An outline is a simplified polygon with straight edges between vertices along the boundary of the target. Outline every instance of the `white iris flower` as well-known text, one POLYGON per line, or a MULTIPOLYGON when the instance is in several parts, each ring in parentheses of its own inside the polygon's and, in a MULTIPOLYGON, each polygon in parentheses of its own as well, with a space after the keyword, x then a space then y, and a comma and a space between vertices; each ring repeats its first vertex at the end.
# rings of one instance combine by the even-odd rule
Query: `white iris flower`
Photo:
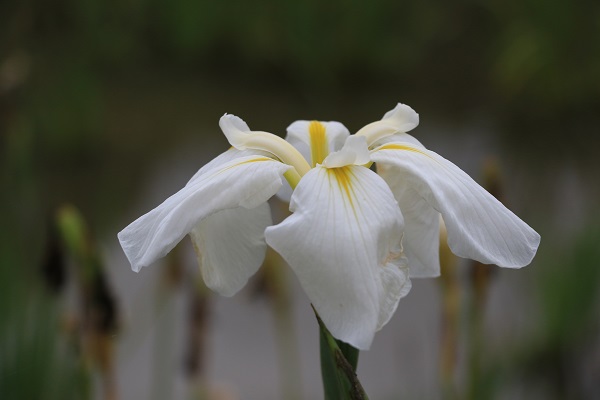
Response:
POLYGON ((456 255, 503 267, 518 268, 529 264, 536 252, 540 239, 539 235, 456 166, 424 146, 406 132, 418 126, 419 115, 410 107, 400 103, 380 120, 363 127, 354 136, 339 122, 298 121, 289 126, 286 141, 270 133, 253 131, 240 118, 226 114, 220 119, 220 126, 233 148, 220 155, 198 171, 183 189, 121 231, 118 238, 135 272, 167 254, 186 235, 190 235, 198 255, 202 276, 207 286, 225 296, 231 296, 241 289, 263 262, 267 244, 279 253, 293 269, 313 305, 333 336, 360 349, 368 349, 376 332, 389 321, 399 301, 411 289, 410 277, 434 277, 439 275, 439 214, 447 226, 449 246, 456 255), (273 227, 267 200, 277 194, 290 200, 292 215, 273 227), (375 162, 377 173, 368 168, 375 162))

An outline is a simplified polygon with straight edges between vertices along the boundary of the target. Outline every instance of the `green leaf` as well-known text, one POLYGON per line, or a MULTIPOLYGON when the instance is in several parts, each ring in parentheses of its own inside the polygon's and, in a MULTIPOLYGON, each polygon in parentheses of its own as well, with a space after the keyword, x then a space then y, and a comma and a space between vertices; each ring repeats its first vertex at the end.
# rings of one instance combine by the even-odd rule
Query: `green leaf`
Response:
POLYGON ((345 358, 351 365, 354 372, 356 372, 359 356, 359 350, 349 344, 342 341, 336 339, 336 342, 339 348, 342 352, 345 358))
POLYGON ((367 400, 368 398, 355 372, 359 353, 358 349, 346 343, 336 340, 331 334, 315 311, 320 330, 320 346, 321 368, 324 390, 325 400, 367 400))

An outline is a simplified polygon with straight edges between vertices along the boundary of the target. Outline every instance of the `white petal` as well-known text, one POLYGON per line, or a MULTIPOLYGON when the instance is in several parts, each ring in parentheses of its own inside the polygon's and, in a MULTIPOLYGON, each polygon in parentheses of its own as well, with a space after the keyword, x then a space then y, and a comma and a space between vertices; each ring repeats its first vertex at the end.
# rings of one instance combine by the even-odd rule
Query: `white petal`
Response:
POLYGON ((432 207, 441 213, 448 231, 448 243, 452 251, 459 256, 473 259, 485 263, 512 268, 519 268, 529 264, 536 252, 541 238, 535 231, 504 206, 458 167, 434 152, 414 146, 409 143, 388 143, 373 151, 371 157, 379 165, 394 169, 393 173, 397 174, 395 185, 406 185, 414 190, 432 207))
POLYGON ((359 130, 356 134, 358 136, 366 136, 368 145, 372 146, 381 139, 398 133, 405 133, 415 128, 419 123, 419 115, 410 107, 399 102, 394 109, 386 113, 381 120, 369 124, 359 130))
MULTIPOLYGON (((403 242, 404 251, 408 260, 411 278, 428 278, 440 276, 439 243, 439 213, 426 202, 415 189, 403 183, 404 176, 393 166, 384 164, 377 164, 377 173, 388 182, 401 209, 405 223, 405 232, 403 242)), ((378 146, 394 142, 404 142, 420 149, 426 149, 417 139, 406 133, 398 133, 378 140, 374 145, 378 146)))
POLYGON ((399 132, 407 132, 417 127, 419 123, 419 115, 410 106, 400 103, 398 103, 396 107, 392 110, 387 112, 382 119, 382 121, 385 121, 393 125, 397 128, 399 132))
POLYGON ((342 167, 348 165, 363 165, 371 162, 369 150, 367 145, 366 138, 353 135, 348 137, 342 149, 329 155, 323 162, 323 166, 330 168, 342 167))
POLYGON ((303 177, 293 194, 290 209, 294 213, 278 225, 267 228, 265 235, 268 244, 281 254, 295 272, 312 303, 333 336, 360 349, 368 349, 376 331, 386 323, 396 309, 399 299, 408 293, 410 286, 406 261, 401 248, 402 226, 402 216, 390 190, 384 181, 373 172, 363 166, 351 166, 329 169, 319 165, 303 177))
POLYGON ((153 210, 139 218, 118 234, 121 245, 135 272, 167 254, 171 249, 203 219, 218 211, 237 207, 254 208, 260 205, 277 192, 282 184, 281 175, 291 167, 263 156, 249 156, 235 159, 200 176, 153 210))
MULTIPOLYGON (((287 131, 286 140, 292 144, 296 148, 300 151, 309 163, 311 162, 311 155, 310 148, 311 140, 309 130, 309 126, 312 121, 302 120, 294 122, 288 126, 287 131)), ((329 151, 332 152, 340 150, 350 134, 347 128, 341 123, 334 121, 319 121, 325 127, 327 140, 329 145, 329 151)))
POLYGON ((439 213, 426 202, 413 187, 406 185, 404 181, 404 174, 398 173, 398 169, 384 164, 377 164, 377 173, 385 179, 399 204, 405 223, 405 228, 403 242, 403 248, 408 261, 411 278, 423 278, 436 277, 440 275, 439 251, 439 213))
POLYGON ((283 185, 282 186, 276 194, 277 198, 284 202, 290 202, 291 196, 293 192, 293 190, 289 183, 290 182, 284 181, 283 185))
POLYGON ((258 270, 264 260, 266 249, 266 244, 264 238, 264 229, 272 224, 270 209, 268 203, 263 203, 254 209, 248 209, 241 207, 219 211, 205 218, 193 228, 190 234, 196 250, 201 271, 204 281, 209 288, 225 296, 232 296, 244 286, 249 278, 258 270))
POLYGON ((246 149, 247 135, 251 133, 249 126, 240 118, 234 115, 229 114, 225 114, 220 118, 219 124, 223 132, 231 145, 238 149, 242 150, 246 149))
POLYGON ((262 156, 268 157, 270 155, 264 151, 254 150, 239 150, 233 147, 222 153, 199 169, 188 182, 187 185, 189 185, 196 181, 200 176, 226 163, 238 158, 257 155, 262 156))
POLYGON ((400 142, 407 143, 419 148, 425 149, 425 146, 421 142, 411 135, 406 133, 396 133, 396 134, 382 138, 372 145, 377 147, 387 143, 400 142))
POLYGON ((287 128, 287 133, 285 139, 287 141, 301 153, 305 160, 309 163, 311 163, 311 154, 309 132, 309 126, 311 121, 296 121, 287 128))
POLYGON ((299 175, 301 176, 310 170, 310 166, 299 152, 289 143, 280 137, 267 132, 257 131, 251 131, 246 123, 238 117, 230 114, 225 114, 220 119, 219 124, 223 132, 231 145, 239 150, 255 150, 264 151, 271 154, 284 163, 294 167, 299 175))

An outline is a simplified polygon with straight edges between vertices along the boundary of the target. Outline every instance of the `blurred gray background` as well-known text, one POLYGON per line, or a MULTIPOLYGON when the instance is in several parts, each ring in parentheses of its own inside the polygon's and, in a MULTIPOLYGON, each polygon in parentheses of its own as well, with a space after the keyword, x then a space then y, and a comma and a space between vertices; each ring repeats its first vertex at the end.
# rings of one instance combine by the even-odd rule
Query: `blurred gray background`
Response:
MULTIPOLYGON (((194 252, 186 239, 171 256, 138 274, 132 272, 116 240, 116 232, 182 187, 197 169, 229 147, 217 124, 224 112, 241 116, 251 127, 284 136, 286 127, 296 119, 338 120, 354 132, 403 101, 420 113, 421 125, 411 133, 426 146, 463 168, 542 235, 542 243, 532 265, 518 272, 478 266, 461 259, 439 279, 417 280, 388 325, 377 335, 371 351, 361 352, 358 375, 372 399, 600 399, 599 218, 600 3, 591 1, 504 1, 344 2, 140 0, 114 1, 87 0, 9 1, 0 3, 0 209, 0 397, 8 399, 313 399, 322 397, 318 356, 318 329, 307 299, 289 269, 274 256, 242 292, 229 300, 205 291, 200 282, 194 252)), ((286 206, 275 201, 271 205, 276 217, 283 218, 286 206)))

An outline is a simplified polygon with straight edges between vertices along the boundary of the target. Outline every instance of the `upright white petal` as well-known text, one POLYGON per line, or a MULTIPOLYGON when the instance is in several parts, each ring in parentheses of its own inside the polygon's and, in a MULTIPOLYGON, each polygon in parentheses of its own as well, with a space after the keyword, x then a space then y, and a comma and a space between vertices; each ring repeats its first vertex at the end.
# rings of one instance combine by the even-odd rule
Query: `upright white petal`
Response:
MULTIPOLYGON (((312 121, 300 120, 292 123, 287 129, 287 134, 285 140, 295 147, 311 165, 315 165, 312 154, 311 148, 319 145, 319 138, 315 137, 315 132, 310 130, 316 122, 323 127, 325 141, 327 146, 328 154, 338 151, 342 148, 346 140, 350 135, 348 129, 342 124, 338 122, 332 121, 327 122, 323 121, 312 121)), ((277 195, 282 201, 289 202, 292 194, 292 189, 288 183, 284 181, 284 184, 277 195)))
POLYGON ((278 225, 267 228, 265 235, 268 244, 283 257, 295 272, 312 303, 333 336, 361 349, 368 349, 376 331, 386 323, 396 309, 399 299, 408 293, 410 282, 401 246, 402 228, 402 215, 387 184, 376 174, 365 167, 351 165, 340 168, 328 168, 318 166, 305 175, 296 188, 292 197, 290 207, 293 214, 278 225))
MULTIPOLYGON (((311 142, 312 142, 310 130, 311 121, 304 120, 300 120, 292 123, 287 129, 287 134, 285 139, 289 142, 306 158, 307 162, 311 163, 311 142)), ((319 123, 325 127, 326 139, 328 144, 329 152, 332 152, 340 150, 345 142, 350 133, 344 125, 335 121, 319 121, 319 123)))
POLYGON ((167 254, 179 241, 203 220, 218 211, 240 207, 251 209, 257 207, 274 195, 282 184, 282 174, 291 167, 263 156, 247 156, 232 160, 199 176, 156 208, 133 222, 118 234, 121 245, 135 272, 167 254))
MULTIPOLYGON (((485 263, 512 268, 519 268, 529 264, 536 252, 541 238, 538 234, 454 164, 433 152, 409 143, 388 143, 374 150, 370 157, 385 171, 384 176, 395 189, 400 185, 405 185, 416 192, 433 208, 441 213, 448 231, 448 243, 452 251, 459 256, 473 259, 485 263)), ((422 230, 422 235, 433 235, 422 230)))
POLYGON ((205 218, 194 227, 190 233, 198 258, 200 268, 205 284, 210 288, 225 296, 231 296, 238 292, 246 283, 249 278, 258 270, 264 260, 266 249, 264 234, 264 229, 272 224, 270 208, 266 202, 253 209, 247 209, 243 207, 221 210, 205 218))

